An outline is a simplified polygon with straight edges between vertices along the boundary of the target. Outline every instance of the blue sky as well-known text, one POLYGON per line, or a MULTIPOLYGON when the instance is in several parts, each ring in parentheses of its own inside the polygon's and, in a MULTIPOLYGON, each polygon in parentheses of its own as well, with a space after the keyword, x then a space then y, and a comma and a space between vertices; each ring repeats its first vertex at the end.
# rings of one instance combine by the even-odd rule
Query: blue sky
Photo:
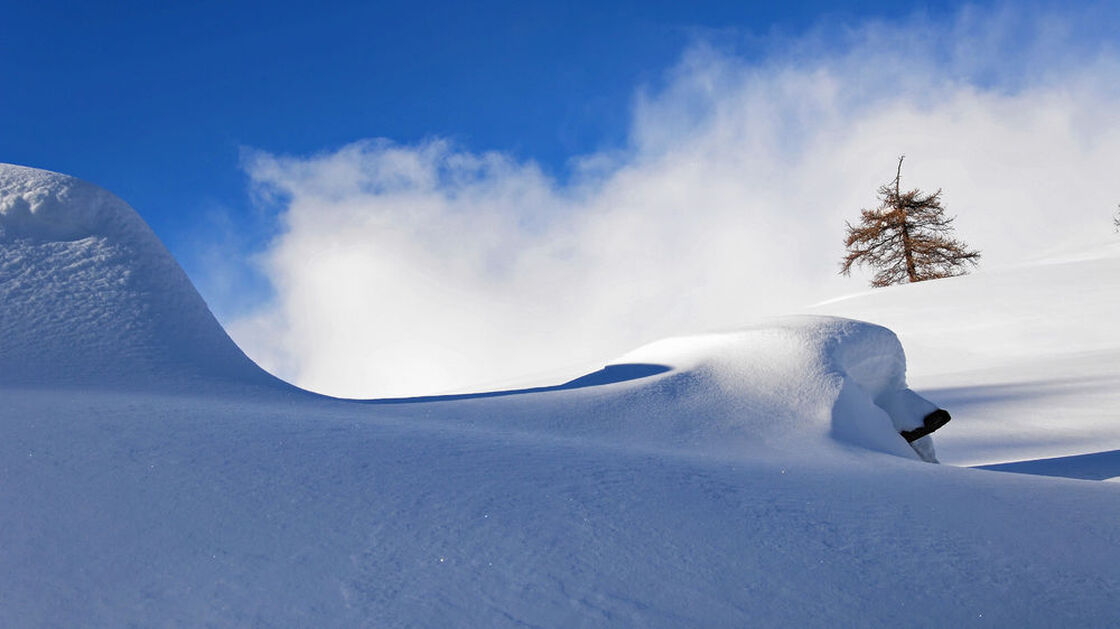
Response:
POLYGON ((568 158, 622 143, 628 131, 631 101, 640 85, 655 85, 688 45, 700 38, 736 48, 742 55, 764 54, 768 41, 823 22, 856 23, 868 17, 894 18, 916 12, 938 17, 947 11, 943 3, 855 2, 361 2, 300 3, 284 2, 9 2, 3 12, 0 79, 0 160, 66 172, 104 185, 133 204, 194 276, 199 273, 193 250, 223 223, 234 225, 252 247, 268 233, 268 224, 252 214, 240 158, 243 147, 279 153, 310 154, 364 138, 384 137, 408 144, 433 136, 452 138, 471 150, 499 150, 537 162, 557 177, 564 177, 568 158))

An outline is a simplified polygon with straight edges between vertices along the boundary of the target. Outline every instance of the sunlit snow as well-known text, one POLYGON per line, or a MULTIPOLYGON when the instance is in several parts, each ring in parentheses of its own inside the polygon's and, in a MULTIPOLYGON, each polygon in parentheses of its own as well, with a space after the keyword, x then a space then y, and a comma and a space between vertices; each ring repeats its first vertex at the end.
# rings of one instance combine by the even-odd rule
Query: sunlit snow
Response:
POLYGON ((259 370, 229 339, 178 266, 131 207, 95 186, 54 173, 0 165, 0 505, 0 625, 445 626, 597 626, 1108 625, 1120 616, 1120 485, 1096 481, 1120 475, 1120 335, 1115 331, 1120 251, 1104 244, 1089 256, 869 293, 726 333, 668 339, 637 349, 581 379, 535 389, 401 400, 339 400, 301 391, 259 370), (900 435, 939 405, 955 418, 933 436, 942 465, 925 463, 900 435))

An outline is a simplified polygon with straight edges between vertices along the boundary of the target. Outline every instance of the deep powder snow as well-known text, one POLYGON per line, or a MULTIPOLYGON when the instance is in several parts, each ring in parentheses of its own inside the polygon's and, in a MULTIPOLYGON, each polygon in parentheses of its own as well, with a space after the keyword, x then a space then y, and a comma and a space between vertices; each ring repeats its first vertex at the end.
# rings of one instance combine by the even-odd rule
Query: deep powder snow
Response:
POLYGON ((1120 485, 923 464, 897 431, 912 428, 931 404, 907 389, 905 356, 894 332, 876 325, 824 316, 784 318, 737 331, 660 341, 618 359, 615 366, 654 366, 632 378, 494 396, 358 401, 336 400, 299 391, 260 371, 229 341, 181 270, 135 212, 107 192, 69 177, 15 166, 0 166, 0 456, 3 472, 0 488, 0 625, 608 626, 884 625, 1107 625, 1120 615, 1115 593, 1120 585, 1120 485))

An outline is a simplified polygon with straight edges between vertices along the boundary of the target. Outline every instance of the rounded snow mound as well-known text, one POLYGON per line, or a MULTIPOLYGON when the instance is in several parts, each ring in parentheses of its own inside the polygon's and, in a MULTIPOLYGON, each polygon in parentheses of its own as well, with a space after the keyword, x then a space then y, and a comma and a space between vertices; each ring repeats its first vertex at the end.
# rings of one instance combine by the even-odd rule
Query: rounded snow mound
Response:
POLYGON ((138 214, 121 199, 94 185, 63 174, 25 167, 0 164, 0 386, 89 386, 123 388, 193 389, 206 382, 277 384, 277 380, 253 364, 229 338, 177 263, 138 214))
POLYGON ((906 358, 898 337, 885 327, 857 320, 820 316, 790 316, 768 320, 734 331, 663 339, 627 353, 600 370, 559 386, 479 394, 368 401, 374 404, 462 402, 460 420, 521 431, 549 433, 575 439, 730 458, 754 458, 770 451, 815 452, 814 457, 834 450, 835 445, 936 462, 931 432, 948 420, 948 415, 907 387, 906 358))
POLYGON ((931 436, 916 438, 909 446, 903 434, 923 429, 925 418, 938 407, 909 389, 906 380, 906 357, 897 336, 885 327, 857 320, 816 316, 793 316, 770 320, 737 331, 666 339, 642 347, 618 359, 615 365, 662 365, 666 371, 631 385, 633 393, 622 406, 609 408, 603 413, 619 431, 653 442, 735 452, 756 443, 785 444, 796 449, 814 448, 813 443, 827 440, 906 457, 936 461, 931 436))

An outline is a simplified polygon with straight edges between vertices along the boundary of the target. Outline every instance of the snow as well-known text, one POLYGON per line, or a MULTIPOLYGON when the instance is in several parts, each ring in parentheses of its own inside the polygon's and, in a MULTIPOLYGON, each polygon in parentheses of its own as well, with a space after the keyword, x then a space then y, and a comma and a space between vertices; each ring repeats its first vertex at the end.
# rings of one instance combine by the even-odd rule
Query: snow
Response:
POLYGON ((1120 236, 1085 244, 1079 254, 1065 253, 1024 266, 875 291, 818 305, 813 312, 873 320, 897 332, 910 359, 910 380, 925 396, 954 413, 954 424, 937 434, 942 461, 960 465, 980 465, 1120 450, 1120 343, 1120 236))
POLYGON ((16 166, 0 165, 0 383, 33 386, 89 386, 194 390, 200 378, 222 383, 281 384, 255 366, 226 335, 182 270, 135 211, 113 195, 89 183, 54 173, 16 166))
POLYGON ((0 165, 0 462, 0 621, 2 625, 596 626, 893 625, 1108 625, 1120 616, 1119 484, 1102 482, 1114 464, 1118 342, 1112 330, 1119 256, 1106 255, 879 291, 817 307, 817 314, 766 321, 740 330, 660 341, 620 357, 603 370, 557 387, 409 400, 339 400, 302 392, 261 372, 233 345, 166 250, 128 205, 90 184, 44 171, 0 165), (953 411, 954 420, 934 435, 943 462, 1020 463, 1019 474, 923 463, 897 432, 914 427, 934 402, 953 411), (1097 454, 1062 464, 1006 457, 1097 454))

